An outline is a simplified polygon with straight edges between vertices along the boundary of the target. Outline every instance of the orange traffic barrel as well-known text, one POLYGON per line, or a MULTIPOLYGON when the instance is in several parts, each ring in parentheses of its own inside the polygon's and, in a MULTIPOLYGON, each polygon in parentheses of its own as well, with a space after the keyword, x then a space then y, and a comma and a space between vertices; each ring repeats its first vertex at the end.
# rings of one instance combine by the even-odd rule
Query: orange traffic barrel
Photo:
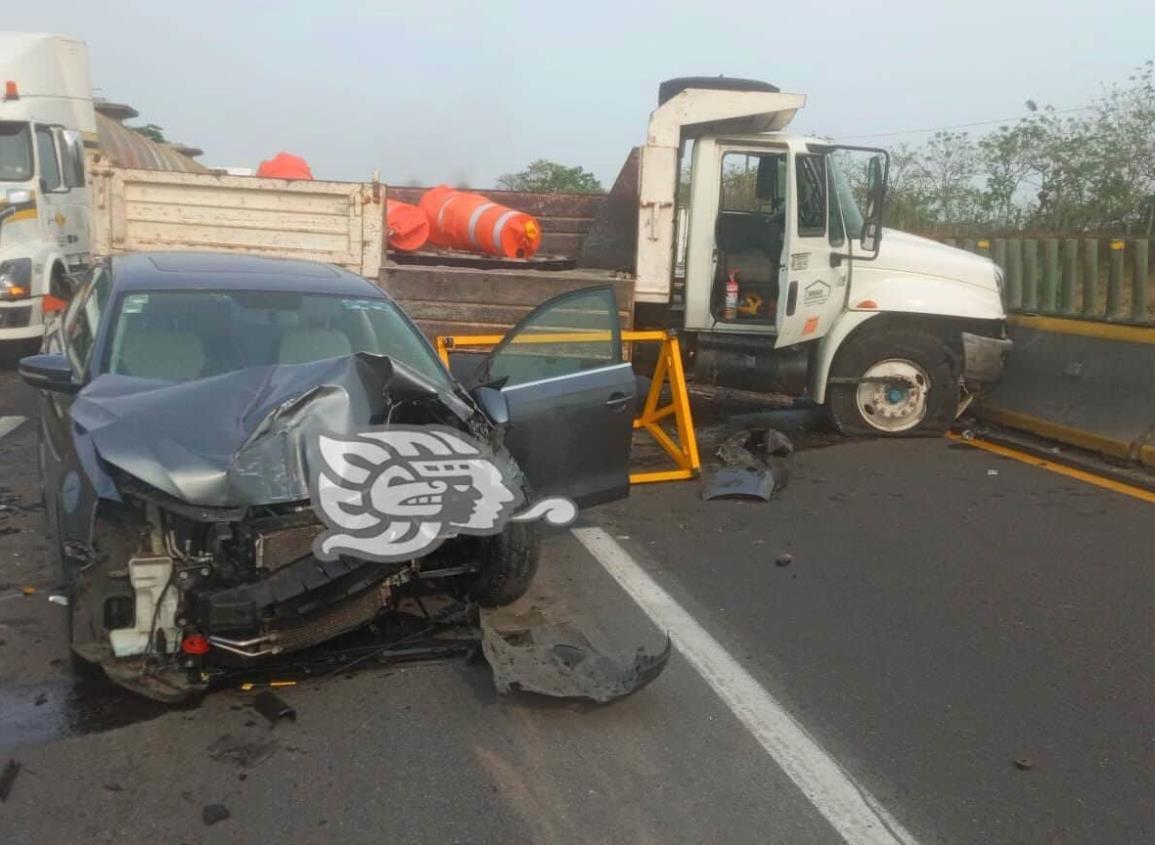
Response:
POLYGON ((410 204, 389 200, 386 204, 386 220, 387 242, 390 247, 399 251, 410 252, 420 249, 429 240, 430 228, 428 219, 423 209, 410 204))
POLYGON ((296 180, 313 180, 314 178, 310 168, 303 158, 284 152, 280 152, 271 159, 262 161, 257 169, 256 176, 263 177, 278 178, 296 180))
POLYGON ((537 220, 530 215, 502 206, 479 194, 454 190, 443 184, 423 194, 420 205, 427 215, 430 225, 430 242, 439 246, 512 258, 531 258, 536 252, 541 242, 541 229, 537 220))

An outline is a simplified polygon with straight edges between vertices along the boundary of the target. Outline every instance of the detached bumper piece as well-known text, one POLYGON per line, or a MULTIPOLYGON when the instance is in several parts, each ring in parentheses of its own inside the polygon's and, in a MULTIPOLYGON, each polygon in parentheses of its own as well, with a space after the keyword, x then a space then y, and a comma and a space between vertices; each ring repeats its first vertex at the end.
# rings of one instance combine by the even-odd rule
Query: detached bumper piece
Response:
POLYGON ((584 699, 603 704, 631 695, 648 685, 663 672, 671 654, 671 644, 668 636, 661 651, 653 655, 638 649, 632 664, 624 665, 598 651, 582 632, 569 624, 549 622, 537 610, 516 617, 499 610, 482 609, 480 622, 483 652, 493 672, 495 686, 499 693, 523 691, 563 698, 584 699))

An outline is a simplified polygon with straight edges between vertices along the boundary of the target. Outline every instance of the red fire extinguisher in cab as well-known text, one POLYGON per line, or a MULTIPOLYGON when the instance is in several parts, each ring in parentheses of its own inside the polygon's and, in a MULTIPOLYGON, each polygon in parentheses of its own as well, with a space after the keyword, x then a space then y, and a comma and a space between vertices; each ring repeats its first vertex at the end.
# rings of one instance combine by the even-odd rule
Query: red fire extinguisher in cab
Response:
POLYGON ((733 270, 728 275, 725 286, 725 295, 723 311, 723 320, 736 320, 738 303, 740 293, 737 270, 733 270))

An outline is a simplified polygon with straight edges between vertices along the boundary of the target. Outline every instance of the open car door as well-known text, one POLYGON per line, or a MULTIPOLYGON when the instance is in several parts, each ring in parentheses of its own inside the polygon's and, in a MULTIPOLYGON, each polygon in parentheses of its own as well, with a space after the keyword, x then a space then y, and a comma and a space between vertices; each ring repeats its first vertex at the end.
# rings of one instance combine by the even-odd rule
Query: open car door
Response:
POLYGON ((618 312, 612 286, 580 289, 551 299, 523 319, 488 356, 472 381, 501 390, 509 413, 504 442, 527 476, 534 499, 555 496, 569 498, 581 508, 626 497, 629 491, 628 470, 636 380, 630 364, 623 362, 618 312))

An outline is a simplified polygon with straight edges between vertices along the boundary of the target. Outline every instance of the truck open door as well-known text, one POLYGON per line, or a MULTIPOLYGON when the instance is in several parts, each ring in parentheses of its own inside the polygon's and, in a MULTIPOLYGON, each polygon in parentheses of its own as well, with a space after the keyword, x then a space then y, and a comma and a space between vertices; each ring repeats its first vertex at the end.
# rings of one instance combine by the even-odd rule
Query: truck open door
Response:
POLYGON ((869 148, 810 145, 806 151, 792 155, 792 201, 786 206, 794 211, 786 222, 782 264, 782 300, 778 311, 776 347, 781 348, 824 336, 847 304, 846 299, 853 261, 871 260, 878 254, 888 158, 885 151, 869 148), (846 175, 847 168, 861 169, 862 204, 846 175))
POLYGON ((505 425, 505 444, 527 476, 534 499, 560 495, 583 507, 627 497, 629 489, 628 471, 636 381, 631 365, 623 360, 617 305, 611 286, 579 289, 551 299, 524 318, 487 357, 471 381, 482 390, 500 390, 495 421, 505 425))

